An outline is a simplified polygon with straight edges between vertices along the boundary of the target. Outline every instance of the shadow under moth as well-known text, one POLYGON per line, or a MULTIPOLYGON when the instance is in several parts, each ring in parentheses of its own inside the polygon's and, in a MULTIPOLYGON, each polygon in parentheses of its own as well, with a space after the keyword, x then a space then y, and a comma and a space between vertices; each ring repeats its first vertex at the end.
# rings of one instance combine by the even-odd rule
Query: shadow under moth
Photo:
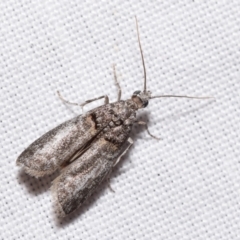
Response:
POLYGON ((138 40, 144 72, 144 86, 142 91, 135 91, 129 100, 121 100, 121 89, 117 80, 114 66, 114 76, 116 84, 118 88, 118 100, 113 103, 109 103, 108 96, 103 96, 84 102, 83 104, 71 103, 65 100, 59 95, 61 99, 67 103, 82 106, 99 99, 105 99, 104 105, 98 107, 63 123, 45 134, 34 142, 25 150, 21 154, 17 160, 17 165, 21 166, 26 173, 38 178, 52 173, 59 170, 61 174, 52 182, 52 187, 54 202, 58 216, 63 217, 72 212, 83 204, 109 175, 121 158, 129 149, 134 141, 129 137, 133 124, 137 123, 145 126, 149 135, 155 138, 149 131, 146 123, 137 120, 136 113, 139 109, 144 108, 148 105, 148 101, 153 98, 172 97, 197 98, 209 98, 207 97, 196 97, 171 95, 151 96, 151 92, 147 91, 146 82, 146 70, 140 41, 137 18, 136 19, 136 25, 138 40))

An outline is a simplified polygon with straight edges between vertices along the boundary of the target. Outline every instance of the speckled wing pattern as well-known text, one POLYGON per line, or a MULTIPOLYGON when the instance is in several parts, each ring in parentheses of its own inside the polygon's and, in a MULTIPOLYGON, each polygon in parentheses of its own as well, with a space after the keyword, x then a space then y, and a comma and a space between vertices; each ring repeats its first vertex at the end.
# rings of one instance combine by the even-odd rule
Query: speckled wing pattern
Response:
POLYGON ((54 180, 52 188, 53 192, 55 207, 56 205, 57 214, 62 217, 70 213, 82 205, 87 198, 92 195, 95 190, 112 170, 118 155, 121 151, 121 149, 117 148, 115 144, 109 142, 102 137, 103 134, 100 134, 87 150, 77 159, 65 168, 64 168, 59 177, 54 180))
POLYGON ((91 114, 87 114, 84 116, 81 115, 63 123, 45 134, 34 142, 18 157, 17 161, 17 165, 22 166, 27 173, 33 176, 37 177, 41 177, 52 173, 58 169, 67 161, 73 156, 75 152, 84 147, 85 144, 89 141, 96 135, 98 131, 95 127, 92 118, 91 114))
POLYGON ((136 109, 135 104, 130 100, 126 100, 101 106, 68 121, 62 124, 45 134, 34 142, 21 154, 17 160, 17 164, 23 167, 26 172, 36 177, 40 177, 53 172, 58 169, 62 171, 54 181, 52 187, 54 198, 54 202, 57 208, 58 215, 62 217, 70 213, 80 206, 88 198, 111 171, 115 164, 118 157, 123 150, 123 146, 129 136, 133 124, 136 119, 136 109))

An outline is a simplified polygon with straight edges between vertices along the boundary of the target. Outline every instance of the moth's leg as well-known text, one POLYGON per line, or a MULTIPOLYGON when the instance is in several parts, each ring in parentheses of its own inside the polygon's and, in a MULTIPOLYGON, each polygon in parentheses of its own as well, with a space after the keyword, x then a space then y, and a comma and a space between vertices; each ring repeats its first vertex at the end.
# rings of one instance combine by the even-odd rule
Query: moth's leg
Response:
POLYGON ((81 106, 79 103, 75 103, 71 102, 68 101, 63 98, 59 91, 57 91, 58 96, 62 102, 66 103, 67 104, 81 106))
POLYGON ((125 155, 133 144, 134 143, 132 139, 132 138, 129 137, 127 141, 128 141, 129 144, 126 148, 117 159, 115 163, 114 162, 114 167, 118 164, 122 157, 123 156, 125 155))
POLYGON ((59 98, 64 102, 68 104, 75 105, 82 107, 86 105, 87 104, 100 99, 104 98, 104 104, 108 104, 109 103, 109 99, 107 95, 101 96, 100 97, 88 100, 81 104, 77 103, 70 102, 64 99, 61 95, 59 91, 57 91, 59 98))
POLYGON ((111 187, 110 182, 110 178, 109 176, 107 182, 108 180, 108 187, 111 191, 115 193, 114 189, 111 187))
POLYGON ((115 64, 113 64, 114 79, 118 89, 118 96, 117 101, 120 101, 121 97, 121 88, 119 82, 118 82, 116 73, 115 64))
MULTIPOLYGON (((125 155, 133 144, 134 143, 132 139, 132 138, 129 137, 127 141, 128 141, 129 144, 126 148, 117 159, 115 163, 114 162, 114 167, 118 164, 122 157, 123 156, 125 155)), ((112 192, 115 192, 111 186, 110 183, 110 179, 108 176, 108 186, 112 192)), ((110 171, 109 176, 111 173, 110 171)))
POLYGON ((148 134, 153 138, 158 140, 162 140, 161 139, 151 134, 148 128, 148 126, 146 122, 142 121, 137 121, 136 123, 140 125, 144 125, 146 129, 148 134))
POLYGON ((109 102, 109 97, 106 95, 102 96, 100 96, 100 97, 88 100, 81 104, 80 105, 81 107, 85 106, 85 105, 100 99, 104 98, 104 105, 108 104, 109 102))

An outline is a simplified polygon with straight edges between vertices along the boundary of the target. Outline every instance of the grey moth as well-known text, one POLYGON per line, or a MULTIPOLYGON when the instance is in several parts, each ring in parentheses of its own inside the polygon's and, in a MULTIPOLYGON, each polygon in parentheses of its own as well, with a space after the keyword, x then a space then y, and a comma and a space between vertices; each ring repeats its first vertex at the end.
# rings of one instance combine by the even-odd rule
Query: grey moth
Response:
POLYGON ((59 216, 64 217, 80 207, 109 175, 114 167, 133 144, 133 140, 129 137, 132 127, 135 123, 145 125, 147 132, 153 137, 148 130, 146 123, 137 120, 136 114, 138 110, 147 106, 150 99, 165 97, 207 98, 209 97, 196 97, 169 95, 155 96, 151 96, 151 92, 147 91, 146 82, 146 70, 139 35, 137 19, 136 20, 136 25, 138 40, 144 72, 144 86, 142 91, 135 91, 129 99, 125 100, 121 100, 121 90, 116 77, 115 68, 114 69, 115 80, 118 87, 118 100, 110 104, 107 96, 103 96, 84 102, 81 106, 93 101, 103 98, 105 99, 104 105, 98 107, 63 123, 55 128, 46 133, 35 141, 21 153, 17 160, 17 165, 21 166, 27 174, 40 178, 59 170, 61 174, 52 182, 52 187, 54 202, 59 216))

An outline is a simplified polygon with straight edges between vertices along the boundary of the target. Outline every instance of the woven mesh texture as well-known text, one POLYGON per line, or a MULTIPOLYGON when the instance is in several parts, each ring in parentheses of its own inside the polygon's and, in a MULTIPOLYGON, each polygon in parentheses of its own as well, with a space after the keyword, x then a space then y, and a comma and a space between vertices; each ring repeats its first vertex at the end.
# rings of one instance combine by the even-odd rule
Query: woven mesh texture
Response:
MULTIPOLYGON (((0 239, 7 240, 44 239, 170 239, 193 240, 240 239, 240 120, 240 77, 239 73, 240 61, 240 4, 239 0, 231 1, 101 1, 84 0, 34 1, 28 0, 22 1, 0 1, 0 125, 1 158, 0 163, 1 182, 0 187, 0 239), (111 101, 116 101, 117 93, 113 78, 112 64, 116 64, 117 75, 123 91, 123 99, 129 98, 134 91, 143 89, 143 72, 137 39, 134 15, 138 17, 142 44, 147 70, 148 87, 155 95, 166 94, 176 94, 198 96, 214 96, 215 100, 177 99, 152 99, 147 108, 138 113, 139 120, 147 121, 152 134, 162 138, 161 142, 151 138, 141 126, 134 127, 132 134, 134 145, 116 168, 111 177, 111 186, 116 192, 111 192, 105 182, 84 206, 73 214, 60 221, 55 218, 50 188, 51 182, 57 175, 53 175, 39 179, 28 176, 17 167, 15 162, 18 156, 30 143, 55 126, 81 113, 81 108, 65 105, 58 99, 56 91, 60 90, 62 95, 70 101, 82 103, 86 100, 107 94, 111 101)), ((104 102, 100 100, 85 107, 84 112, 104 102)))

